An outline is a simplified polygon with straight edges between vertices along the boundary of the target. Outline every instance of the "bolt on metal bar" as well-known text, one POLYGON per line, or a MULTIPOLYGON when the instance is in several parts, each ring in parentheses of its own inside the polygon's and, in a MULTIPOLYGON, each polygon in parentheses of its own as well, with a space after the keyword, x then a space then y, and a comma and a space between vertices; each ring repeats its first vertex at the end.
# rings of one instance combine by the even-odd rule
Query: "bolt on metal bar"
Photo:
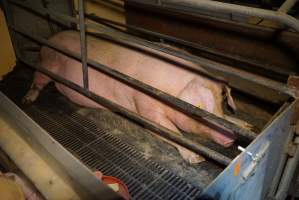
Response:
POLYGON ((178 12, 190 15, 196 15, 200 14, 200 10, 205 10, 205 11, 221 13, 226 14, 236 14, 249 17, 253 16, 258 17, 265 19, 272 20, 279 22, 299 32, 299 21, 295 18, 284 13, 280 12, 251 7, 238 5, 234 4, 219 2, 218 1, 204 0, 162 0, 160 5, 153 3, 148 2, 141 0, 130 0, 130 2, 135 2, 147 5, 154 5, 162 8, 174 10, 178 12))
POLYGON ((97 95, 87 89, 83 88, 76 84, 42 67, 27 61, 22 58, 19 58, 22 62, 31 67, 45 74, 50 77, 54 80, 76 91, 106 107, 138 123, 142 124, 148 129, 158 134, 163 137, 179 144, 197 153, 213 160, 225 166, 229 165, 232 159, 218 152, 207 147, 178 135, 178 134, 160 125, 138 115, 138 114, 131 111, 117 104, 116 104, 105 98, 97 95))
POLYGON ((78 0, 79 18, 80 36, 81 57, 82 65, 83 78, 83 82, 84 88, 89 88, 88 79, 88 75, 87 56, 87 45, 85 29, 85 21, 84 17, 85 9, 84 1, 82 0, 78 0))
MULTIPOLYGON (((193 105, 179 99, 162 91, 144 83, 129 76, 112 69, 91 59, 87 59, 87 63, 92 67, 113 78, 122 82, 126 84, 165 103, 182 112, 212 128, 217 128, 221 130, 224 134, 228 132, 228 130, 231 131, 237 135, 243 137, 243 139, 252 140, 257 136, 254 132, 242 128, 224 119, 197 107, 193 106, 193 105)), ((21 30, 13 29, 17 32, 37 42, 47 46, 63 54, 71 57, 79 61, 80 61, 80 54, 76 53, 51 42, 45 39, 35 35, 27 33, 21 30)))
MULTIPOLYGON (((121 44, 131 45, 136 44, 140 45, 174 56, 181 58, 188 61, 196 63, 208 69, 223 73, 229 77, 234 77, 241 78, 249 82, 258 84, 277 91, 283 94, 294 96, 294 91, 287 87, 286 85, 276 81, 257 75, 241 70, 236 69, 227 65, 220 63, 204 58, 173 49, 174 48, 162 47, 154 43, 119 32, 113 30, 105 29, 101 26, 93 23, 87 22, 86 26, 93 29, 97 30, 108 35, 112 40, 116 41, 121 44), (113 35, 114 37, 109 36, 113 35)), ((13 4, 33 12, 35 13, 39 13, 39 15, 44 15, 44 13, 50 14, 52 20, 58 23, 62 21, 75 23, 79 23, 77 19, 72 17, 55 12, 46 10, 38 11, 30 8, 26 6, 22 3, 17 2, 13 0, 8 0, 13 4)), ((189 70, 194 72, 205 76, 214 80, 223 81, 223 79, 219 79, 219 77, 212 75, 205 70, 198 68, 189 67, 185 65, 185 69, 189 70)), ((232 85, 238 89, 242 89, 236 84, 232 85)), ((249 94, 256 96, 253 92, 249 94)))

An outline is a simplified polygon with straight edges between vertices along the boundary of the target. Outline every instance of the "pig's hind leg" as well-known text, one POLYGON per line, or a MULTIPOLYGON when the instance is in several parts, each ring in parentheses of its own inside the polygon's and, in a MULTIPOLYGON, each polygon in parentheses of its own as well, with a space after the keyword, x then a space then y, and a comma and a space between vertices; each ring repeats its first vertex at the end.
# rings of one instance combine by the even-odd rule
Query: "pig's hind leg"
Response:
MULTIPOLYGON (((144 117, 153 121, 171 130, 177 134, 182 136, 183 137, 180 132, 177 128, 168 118, 163 109, 159 106, 161 104, 160 103, 154 100, 147 100, 147 98, 142 98, 138 100, 136 100, 136 106, 138 113, 144 117)), ((203 157, 185 148, 178 144, 158 135, 159 134, 153 133, 155 136, 161 139, 165 142, 171 145, 177 149, 184 160, 191 164, 194 164, 199 163, 205 160, 203 157)))
MULTIPOLYGON (((48 83, 52 81, 51 78, 44 74, 40 72, 36 71, 34 74, 33 82, 29 90, 23 98, 22 101, 23 104, 30 104, 34 102, 37 98, 39 96, 40 92, 48 83)), ((52 72, 57 73, 58 69, 58 65, 57 53, 53 50, 46 47, 41 48, 40 59, 40 65, 45 68, 52 72)))
POLYGON ((31 86, 29 90, 23 98, 22 101, 23 104, 30 104, 34 102, 37 98, 39 96, 40 92, 51 80, 49 77, 39 72, 35 72, 34 77, 33 84, 32 82, 31 86))

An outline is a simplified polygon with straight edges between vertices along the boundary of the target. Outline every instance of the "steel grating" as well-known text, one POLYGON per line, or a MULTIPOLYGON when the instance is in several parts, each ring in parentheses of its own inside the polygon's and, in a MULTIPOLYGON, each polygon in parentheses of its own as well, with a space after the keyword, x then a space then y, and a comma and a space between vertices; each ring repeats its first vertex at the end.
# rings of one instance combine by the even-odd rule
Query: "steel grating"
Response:
POLYGON ((132 147, 128 145, 109 133, 111 130, 106 130, 100 129, 91 121, 76 113, 63 113, 62 109, 58 109, 56 105, 49 105, 36 107, 35 105, 25 108, 26 112, 53 137, 74 155, 90 168, 93 170, 100 170, 106 175, 114 176, 122 180, 128 186, 132 199, 189 199, 195 199, 199 196, 201 189, 189 183, 185 180, 168 170, 164 168, 155 162, 145 158, 137 151, 132 147))

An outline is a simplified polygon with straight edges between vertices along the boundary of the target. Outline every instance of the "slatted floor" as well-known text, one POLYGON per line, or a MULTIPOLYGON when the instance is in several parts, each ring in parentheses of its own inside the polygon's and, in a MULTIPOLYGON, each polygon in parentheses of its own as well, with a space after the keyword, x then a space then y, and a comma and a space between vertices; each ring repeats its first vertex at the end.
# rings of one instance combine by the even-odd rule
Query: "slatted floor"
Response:
POLYGON ((84 163, 93 170, 100 170, 106 175, 114 176, 125 182, 129 189, 132 198, 140 200, 145 199, 151 200, 156 199, 166 200, 167 199, 198 199, 201 190, 181 178, 153 161, 146 159, 132 147, 124 143, 119 139, 109 133, 112 130, 100 130, 93 122, 88 120, 80 115, 75 113, 65 113, 55 105, 51 106, 37 107, 33 105, 25 109, 25 110, 31 117, 54 137, 60 143, 84 163))

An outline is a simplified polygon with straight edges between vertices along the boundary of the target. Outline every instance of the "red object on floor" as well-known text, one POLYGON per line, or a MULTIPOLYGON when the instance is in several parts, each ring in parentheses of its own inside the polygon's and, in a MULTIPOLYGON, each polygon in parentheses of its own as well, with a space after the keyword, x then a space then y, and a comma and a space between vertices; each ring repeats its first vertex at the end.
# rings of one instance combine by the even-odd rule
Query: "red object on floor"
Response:
POLYGON ((126 200, 130 200, 130 196, 129 191, 126 185, 120 180, 116 178, 111 176, 107 176, 103 175, 100 171, 95 171, 95 175, 98 179, 102 180, 105 184, 109 185, 110 184, 118 184, 119 188, 120 189, 116 192, 120 195, 126 200))

